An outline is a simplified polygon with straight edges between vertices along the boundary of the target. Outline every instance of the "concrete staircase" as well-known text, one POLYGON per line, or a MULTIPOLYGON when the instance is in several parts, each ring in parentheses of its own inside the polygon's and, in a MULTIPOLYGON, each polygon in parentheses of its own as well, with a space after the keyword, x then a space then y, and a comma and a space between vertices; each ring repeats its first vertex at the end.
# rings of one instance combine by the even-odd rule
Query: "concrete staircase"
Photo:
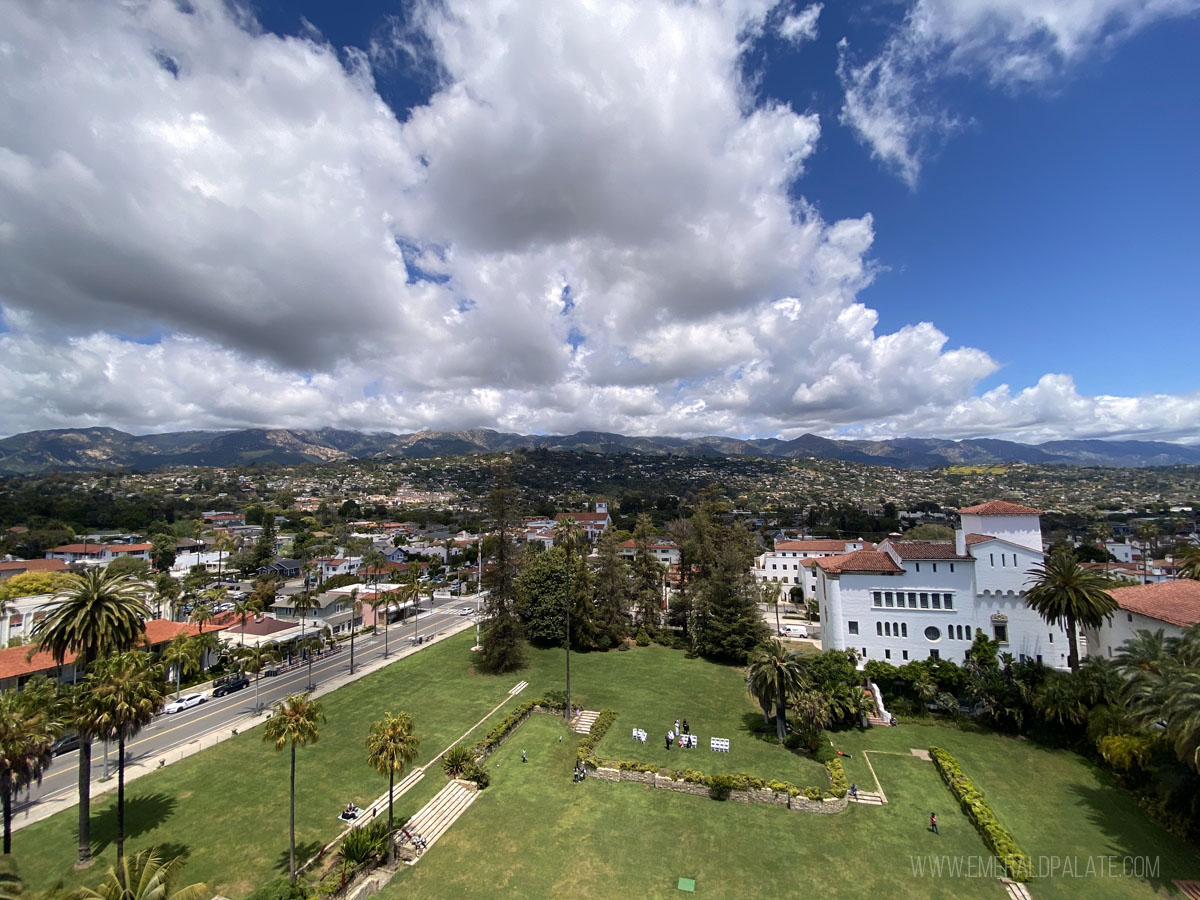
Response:
POLYGON ((874 726, 889 726, 890 722, 886 721, 878 716, 868 714, 867 719, 868 724, 874 726))
POLYGON ((577 718, 572 723, 572 727, 575 732, 583 734, 588 734, 599 715, 599 711, 583 710, 577 718))
POLYGON ((1012 900, 1031 900, 1031 895, 1028 888, 1025 884, 1017 882, 1005 878, 1001 880, 1005 887, 1008 897, 1012 900))
POLYGON ((857 798, 847 796, 850 801, 866 805, 879 806, 885 805, 886 801, 881 794, 873 792, 859 790, 857 798))
MULTIPOLYGON (((427 804, 412 817, 403 827, 412 836, 420 835, 428 847, 432 847, 454 822, 478 797, 478 791, 456 780, 450 782, 427 804)), ((407 862, 412 866, 421 858, 420 854, 414 859, 407 862)))

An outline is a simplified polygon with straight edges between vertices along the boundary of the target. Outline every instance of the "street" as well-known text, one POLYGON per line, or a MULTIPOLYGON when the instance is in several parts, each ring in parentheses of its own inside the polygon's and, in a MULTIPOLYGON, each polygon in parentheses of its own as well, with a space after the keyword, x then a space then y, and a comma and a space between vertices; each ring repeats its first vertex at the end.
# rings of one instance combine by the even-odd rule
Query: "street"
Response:
MULTIPOLYGON (((126 747, 127 763, 163 757, 171 751, 197 741, 204 735, 228 726, 253 713, 255 708, 255 683, 252 675, 251 686, 222 698, 212 698, 198 706, 173 715, 161 714, 126 747)), ((22 815, 42 802, 78 792, 78 751, 70 751, 55 758, 42 783, 13 801, 14 824, 19 825, 22 815)), ((261 677, 258 682, 259 702, 265 709, 290 694, 305 690, 309 682, 309 667, 303 664, 274 677, 261 677)), ((460 608, 477 605, 474 597, 452 597, 441 601, 431 612, 423 612, 416 624, 415 635, 427 638, 461 618, 460 608)), ((349 672, 350 648, 346 640, 339 651, 314 658, 311 669, 312 684, 317 686, 336 675, 349 672)), ((355 672, 363 664, 383 657, 385 639, 381 629, 372 635, 360 635, 355 638, 355 672)), ((389 625, 387 637, 389 656, 409 646, 414 634, 414 622, 389 625)), ((92 752, 92 781, 101 779, 106 775, 106 756, 104 742, 96 742, 92 752)), ((116 748, 112 746, 108 755, 107 771, 115 778, 116 748)))

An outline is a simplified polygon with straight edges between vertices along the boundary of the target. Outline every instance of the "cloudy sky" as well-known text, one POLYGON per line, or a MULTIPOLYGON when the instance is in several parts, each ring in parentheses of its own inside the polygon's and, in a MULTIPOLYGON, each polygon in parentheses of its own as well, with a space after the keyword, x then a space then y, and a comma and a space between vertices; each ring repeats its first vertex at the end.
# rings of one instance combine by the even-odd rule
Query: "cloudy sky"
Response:
POLYGON ((1200 0, 880 0, 868 3, 450 0, 367 3, 264 0, 244 6, 212 0, 0 0, 0 433, 97 424, 141 432, 242 426, 333 427, 399 431, 477 427, 560 434, 582 429, 661 434, 996 437, 1141 437, 1200 442, 1200 216, 1200 0))

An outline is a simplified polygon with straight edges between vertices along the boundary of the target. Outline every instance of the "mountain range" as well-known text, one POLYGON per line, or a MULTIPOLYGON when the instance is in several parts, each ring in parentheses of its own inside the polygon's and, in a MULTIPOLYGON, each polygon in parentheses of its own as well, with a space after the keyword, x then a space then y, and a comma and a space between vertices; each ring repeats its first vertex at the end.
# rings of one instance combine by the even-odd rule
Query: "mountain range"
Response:
POLYGON ((322 429, 248 429, 232 431, 189 431, 136 436, 108 427, 27 432, 0 440, 0 474, 35 474, 56 470, 90 470, 120 468, 143 471, 181 465, 225 467, 259 463, 298 464, 369 458, 455 456, 527 449, 720 457, 737 456, 789 459, 831 459, 904 468, 1021 463, 1135 467, 1167 465, 1200 465, 1200 447, 1147 441, 1063 440, 1034 445, 993 439, 950 440, 911 438, 888 440, 833 440, 809 434, 791 440, 738 438, 715 436, 688 438, 625 435, 588 431, 567 435, 520 435, 483 429, 449 432, 425 431, 403 434, 322 429))

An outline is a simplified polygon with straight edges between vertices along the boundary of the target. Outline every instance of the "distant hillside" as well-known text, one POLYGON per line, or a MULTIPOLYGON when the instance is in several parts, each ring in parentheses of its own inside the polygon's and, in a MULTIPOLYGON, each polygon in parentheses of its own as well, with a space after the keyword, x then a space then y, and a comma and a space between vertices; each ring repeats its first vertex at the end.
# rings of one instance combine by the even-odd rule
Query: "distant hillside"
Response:
POLYGON ((331 429, 252 429, 216 432, 195 431, 137 436, 107 427, 28 432, 0 440, 0 474, 34 474, 54 470, 89 470, 111 468, 146 470, 179 465, 230 466, 272 462, 290 464, 363 458, 448 456, 510 451, 519 448, 658 455, 741 456, 792 459, 832 459, 905 468, 1014 463, 1061 464, 1134 467, 1187 464, 1200 466, 1200 448, 1162 442, 1086 440, 1049 442, 1036 445, 989 439, 956 441, 910 438, 882 441, 832 440, 808 434, 789 441, 711 436, 691 439, 584 432, 568 435, 522 435, 479 429, 458 432, 368 433, 331 429))

